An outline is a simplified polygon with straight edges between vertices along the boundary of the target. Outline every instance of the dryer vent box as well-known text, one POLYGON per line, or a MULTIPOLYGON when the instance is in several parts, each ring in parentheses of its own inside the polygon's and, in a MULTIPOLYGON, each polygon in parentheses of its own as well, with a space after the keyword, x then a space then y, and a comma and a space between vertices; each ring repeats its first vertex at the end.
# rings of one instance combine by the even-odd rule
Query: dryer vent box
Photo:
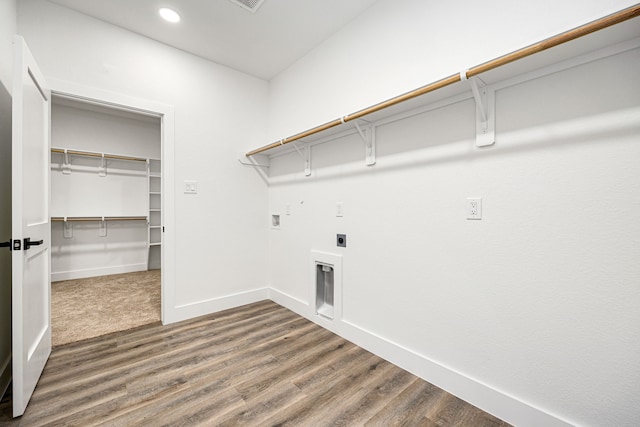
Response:
POLYGON ((320 263, 316 263, 316 313, 325 318, 332 320, 334 316, 334 270, 333 266, 320 263))

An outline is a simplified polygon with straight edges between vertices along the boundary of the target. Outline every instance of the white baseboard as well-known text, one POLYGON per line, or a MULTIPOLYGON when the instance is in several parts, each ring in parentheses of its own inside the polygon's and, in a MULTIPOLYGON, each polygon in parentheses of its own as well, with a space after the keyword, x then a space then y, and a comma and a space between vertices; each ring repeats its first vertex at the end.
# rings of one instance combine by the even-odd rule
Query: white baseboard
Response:
POLYGON ((10 352, 7 357, 0 367, 0 399, 7 390, 11 382, 12 376, 12 364, 11 366, 12 356, 10 352))
POLYGON ((51 272, 51 278, 52 282, 67 280, 71 280, 83 278, 102 276, 115 274, 119 274, 142 271, 147 271, 147 263, 142 263, 140 264, 135 264, 89 269, 65 271, 61 272, 51 272))
POLYGON ((345 320, 337 319, 332 322, 315 315, 309 304, 273 289, 269 289, 269 296, 271 300, 318 324, 363 348, 398 366, 497 417, 514 425, 525 427, 531 426, 566 427, 572 424, 544 411, 441 364, 345 320))
POLYGON ((245 292, 178 306, 169 313, 165 313, 165 324, 181 321, 264 300, 270 300, 310 320, 367 350, 495 416, 514 425, 525 427, 531 426, 566 427, 572 424, 477 380, 382 337, 351 322, 341 319, 331 321, 316 315, 310 304, 300 299, 274 289, 266 287, 245 292))
POLYGON ((282 292, 271 288, 269 288, 269 299, 274 302, 280 305, 285 307, 294 312, 307 318, 312 315, 310 305, 304 301, 282 292))
POLYGON ((269 299, 269 292, 268 287, 212 299, 204 300, 179 306, 177 306, 168 313, 164 313, 165 317, 163 321, 165 324, 169 324, 233 308, 252 303, 269 299))

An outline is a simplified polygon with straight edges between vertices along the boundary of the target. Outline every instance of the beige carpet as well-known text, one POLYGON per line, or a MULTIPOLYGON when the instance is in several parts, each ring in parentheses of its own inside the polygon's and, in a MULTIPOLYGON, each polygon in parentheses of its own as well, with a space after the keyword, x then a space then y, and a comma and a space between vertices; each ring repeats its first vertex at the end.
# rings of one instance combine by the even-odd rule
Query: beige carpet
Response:
POLYGON ((155 322, 160 321, 160 270, 147 271, 55 282, 51 286, 52 320, 52 345, 55 346, 78 341, 155 322))

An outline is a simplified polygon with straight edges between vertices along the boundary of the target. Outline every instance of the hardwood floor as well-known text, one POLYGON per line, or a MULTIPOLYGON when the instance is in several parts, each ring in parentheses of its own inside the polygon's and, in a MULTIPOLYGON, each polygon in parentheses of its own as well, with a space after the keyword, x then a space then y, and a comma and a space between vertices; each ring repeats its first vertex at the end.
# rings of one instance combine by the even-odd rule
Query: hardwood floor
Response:
POLYGON ((0 406, 0 424, 10 426, 193 426, 197 425, 238 426, 500 426, 507 424, 272 302, 264 301, 258 303, 163 327, 158 323, 62 346, 54 349, 25 414, 19 419, 9 420, 10 406, 5 398, 0 406))

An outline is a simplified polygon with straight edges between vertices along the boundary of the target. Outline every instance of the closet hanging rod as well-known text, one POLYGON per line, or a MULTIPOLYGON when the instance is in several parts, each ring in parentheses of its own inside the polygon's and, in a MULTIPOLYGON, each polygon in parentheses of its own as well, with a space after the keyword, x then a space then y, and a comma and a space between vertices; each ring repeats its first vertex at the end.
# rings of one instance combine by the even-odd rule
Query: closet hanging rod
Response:
POLYGON ((486 62, 461 72, 426 85, 414 90, 363 109, 281 140, 247 152, 244 156, 249 157, 318 133, 406 101, 437 90, 507 64, 579 38, 639 16, 640 16, 640 3, 633 6, 578 27, 486 62))
MULTIPOLYGON (((135 157, 110 154, 105 153, 103 158, 132 161, 146 162, 148 160, 145 158, 135 157)), ((73 150, 66 150, 67 155, 75 155, 95 157, 99 158, 103 157, 103 153, 92 152, 73 150)), ((51 152, 64 154, 65 150, 60 148, 51 148, 51 152)))
POLYGON ((122 221, 143 220, 147 221, 149 219, 145 216, 111 216, 99 217, 52 217, 51 221, 55 222, 76 221, 122 221))

